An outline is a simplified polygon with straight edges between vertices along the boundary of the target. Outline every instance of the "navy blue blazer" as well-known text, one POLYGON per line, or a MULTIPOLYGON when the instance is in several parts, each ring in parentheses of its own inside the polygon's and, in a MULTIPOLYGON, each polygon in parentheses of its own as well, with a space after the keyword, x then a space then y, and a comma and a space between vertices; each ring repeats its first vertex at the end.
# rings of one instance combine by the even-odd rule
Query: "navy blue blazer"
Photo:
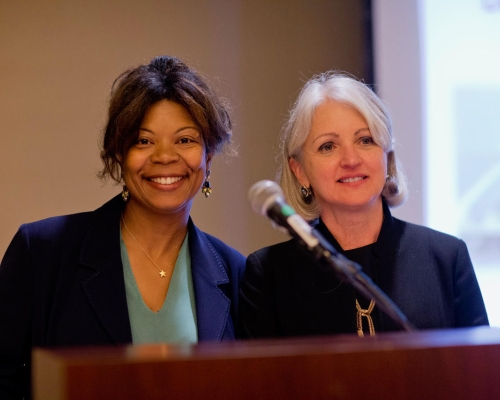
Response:
MULTIPOLYGON (((408 223, 392 217, 388 207, 384 203, 384 220, 377 242, 372 246, 369 264, 362 266, 369 270, 372 281, 391 298, 417 329, 439 329, 489 324, 482 296, 465 243, 457 238, 425 227, 408 223)), ((356 299, 364 300, 367 307, 367 301, 350 286, 339 280, 333 271, 321 268, 309 259, 294 239, 286 242, 264 248, 248 256, 246 269, 240 289, 240 315, 244 337, 277 337, 356 333, 356 299)), ((372 313, 376 332, 391 331, 401 329, 376 307, 372 313)), ((344 253, 341 247, 321 221, 316 227, 339 252, 344 253)))
MULTIPOLYGON (((123 204, 119 195, 95 211, 51 218, 21 226, 7 250, 0 267, 0 399, 3 390, 15 392, 28 384, 31 352, 32 347, 129 344, 132 340, 120 250, 120 216, 123 204)), ((199 230, 190 219, 188 227, 192 275, 196 306, 198 341, 218 341, 235 339, 240 333, 238 318, 238 289, 245 265, 244 256, 214 237, 199 230)))

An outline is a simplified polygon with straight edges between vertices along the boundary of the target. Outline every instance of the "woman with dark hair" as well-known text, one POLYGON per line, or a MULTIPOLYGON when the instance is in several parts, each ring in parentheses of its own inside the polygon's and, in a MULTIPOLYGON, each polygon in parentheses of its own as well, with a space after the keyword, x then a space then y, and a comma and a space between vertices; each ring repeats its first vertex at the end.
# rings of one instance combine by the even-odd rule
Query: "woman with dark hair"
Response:
POLYGON ((196 72, 174 57, 162 56, 121 75, 113 86, 101 155, 104 167, 99 176, 124 184, 122 193, 95 211, 51 218, 21 226, 5 254, 0 269, 0 395, 4 399, 8 394, 29 397, 29 383, 31 348, 38 347, 150 343, 154 342, 189 343, 235 339, 239 335, 237 293, 245 262, 242 255, 219 240, 199 230, 189 217, 194 196, 200 191, 207 197, 211 194, 209 179, 212 157, 231 141, 231 122, 223 104, 196 72))
MULTIPOLYGON (((393 218, 389 208, 401 205, 407 197, 406 179, 395 155, 391 119, 385 105, 368 86, 345 74, 329 72, 312 78, 302 89, 283 132, 281 167, 279 178, 286 200, 305 220, 310 221, 338 252, 360 265, 365 273, 393 300, 413 325, 420 329, 462 327, 489 324, 484 304, 465 243, 454 237, 393 218)), ((296 241, 292 240, 256 251, 249 256, 240 291, 240 314, 244 337, 276 337, 347 333, 356 333, 360 336, 399 329, 397 325, 381 312, 373 299, 366 299, 352 287, 337 278, 334 272, 316 265, 300 250, 296 241)))

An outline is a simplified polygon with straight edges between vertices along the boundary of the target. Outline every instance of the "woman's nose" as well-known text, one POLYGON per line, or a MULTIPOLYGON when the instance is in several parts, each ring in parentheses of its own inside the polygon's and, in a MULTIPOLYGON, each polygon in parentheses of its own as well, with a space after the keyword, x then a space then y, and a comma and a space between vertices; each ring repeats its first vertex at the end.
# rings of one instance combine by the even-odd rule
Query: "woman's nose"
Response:
POLYGON ((361 162, 361 158, 359 154, 357 149, 353 146, 343 146, 341 152, 341 164, 343 167, 350 168, 358 166, 361 162))
POLYGON ((180 158, 175 148, 175 145, 168 143, 164 143, 160 142, 155 144, 154 149, 150 157, 151 162, 156 163, 163 163, 163 164, 177 161, 180 158))

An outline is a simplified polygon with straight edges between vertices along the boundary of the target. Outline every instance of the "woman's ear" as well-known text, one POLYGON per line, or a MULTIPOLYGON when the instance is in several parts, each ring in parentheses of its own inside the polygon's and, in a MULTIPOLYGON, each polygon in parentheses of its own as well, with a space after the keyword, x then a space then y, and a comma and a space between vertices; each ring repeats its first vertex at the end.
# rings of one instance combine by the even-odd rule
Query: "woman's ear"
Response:
POLYGON ((290 157, 288 161, 289 161, 289 164, 290 168, 301 186, 305 186, 305 187, 309 188, 310 186, 309 182, 305 174, 302 166, 299 161, 297 161, 295 157, 290 157))
POLYGON ((213 155, 211 154, 207 154, 206 159, 206 170, 209 171, 210 169, 213 155))

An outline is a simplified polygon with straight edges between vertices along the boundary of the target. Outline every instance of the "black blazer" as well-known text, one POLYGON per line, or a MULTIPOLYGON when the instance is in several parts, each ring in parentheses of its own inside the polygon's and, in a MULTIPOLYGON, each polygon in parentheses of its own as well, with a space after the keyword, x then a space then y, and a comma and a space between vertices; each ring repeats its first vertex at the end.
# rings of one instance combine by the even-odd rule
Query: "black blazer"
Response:
MULTIPOLYGON (((371 278, 396 304, 416 328, 422 329, 463 327, 489 324, 481 294, 465 243, 455 237, 393 218, 388 208, 384 203, 384 220, 379 237, 372 249, 370 271, 371 278)), ((332 271, 322 269, 313 263, 294 240, 263 248, 247 257, 247 266, 240 290, 240 314, 244 337, 275 337, 346 333, 356 333, 356 314, 355 299, 362 297, 353 288, 338 279, 332 271)), ((399 330, 398 326, 376 307, 372 314, 376 332, 399 330)), ((338 251, 344 252, 323 223, 319 221, 317 228, 338 251)))
MULTIPOLYGON (((21 226, 6 252, 0 267, 0 398, 7 393, 18 393, 20 387, 28 388, 31 347, 130 344, 132 340, 126 297, 120 249, 120 216, 123 204, 119 195, 95 211, 51 218, 21 226)), ((188 232, 199 341, 211 341, 230 340, 239 336, 240 330, 237 316, 238 304, 238 289, 245 265, 245 257, 216 238, 198 230, 190 219, 188 232)))

